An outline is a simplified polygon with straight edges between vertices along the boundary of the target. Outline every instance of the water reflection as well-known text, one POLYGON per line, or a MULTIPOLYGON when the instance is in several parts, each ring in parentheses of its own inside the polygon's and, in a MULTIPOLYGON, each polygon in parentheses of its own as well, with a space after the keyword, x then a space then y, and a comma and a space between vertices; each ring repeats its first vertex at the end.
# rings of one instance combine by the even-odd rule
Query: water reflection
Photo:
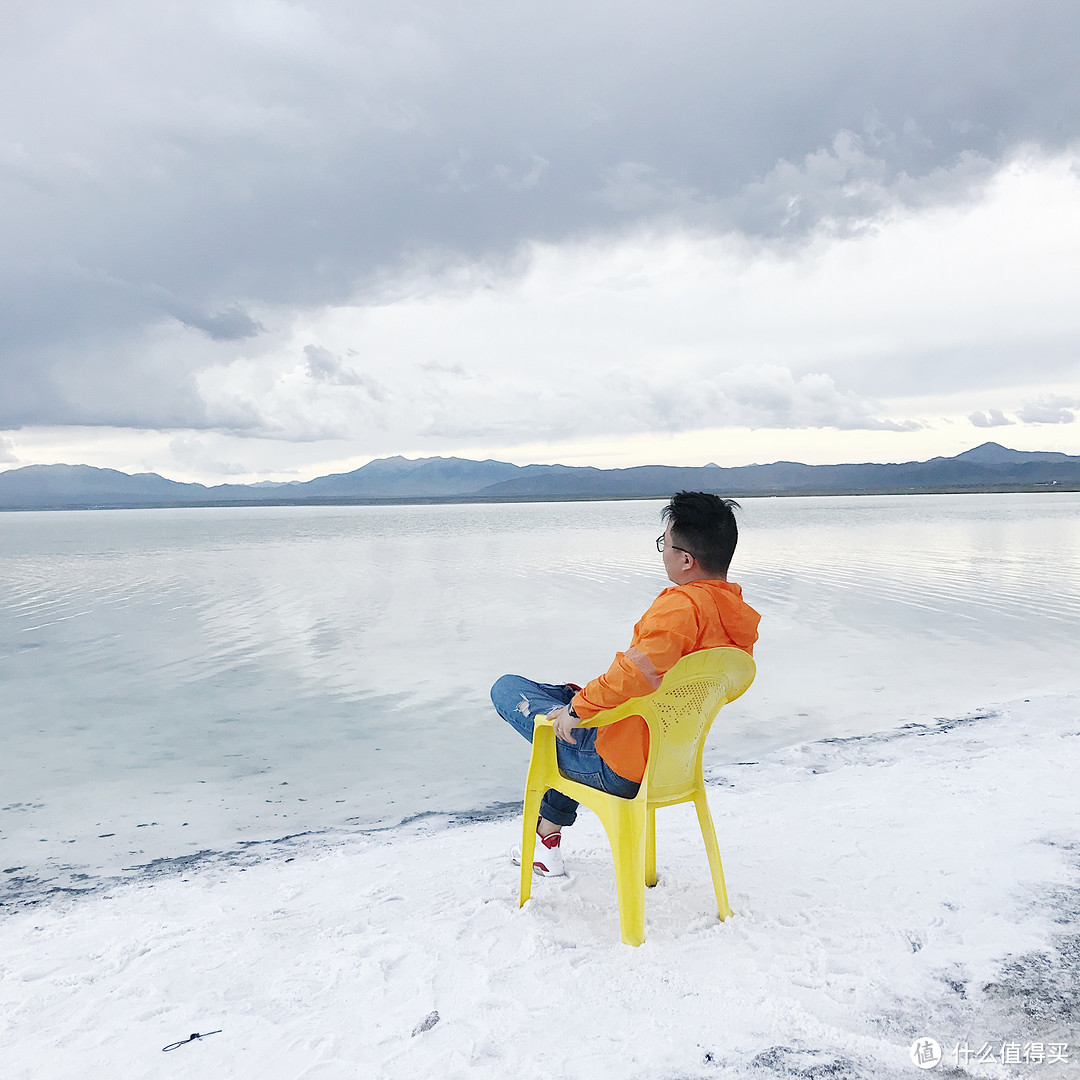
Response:
MULTIPOLYGON (((9 817, 3 859, 42 858, 53 865, 105 859, 100 834, 113 833, 113 861, 316 827, 404 814, 430 807, 461 809, 518 796, 523 746, 499 727, 486 701, 487 686, 505 670, 580 683, 603 671, 665 579, 654 545, 662 502, 609 503, 167 510, 0 515, 0 677, 5 685, 7 750, 0 765, 5 802, 38 808, 9 817), (72 845, 60 854, 38 852, 42 843, 72 845)), ((1076 689, 1075 643, 1080 614, 1080 495, 1052 494, 744 500, 742 539, 731 573, 763 616, 759 682, 715 730, 711 760, 741 758, 791 741, 890 727, 1036 693, 1076 689)))

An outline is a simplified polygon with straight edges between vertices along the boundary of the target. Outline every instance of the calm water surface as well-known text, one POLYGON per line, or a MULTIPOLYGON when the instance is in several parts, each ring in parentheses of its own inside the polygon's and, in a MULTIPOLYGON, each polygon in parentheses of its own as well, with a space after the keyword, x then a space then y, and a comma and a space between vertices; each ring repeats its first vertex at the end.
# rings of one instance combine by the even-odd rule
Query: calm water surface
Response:
MULTIPOLYGON (((491 681, 507 670, 549 681, 585 681, 604 670, 653 596, 667 584, 655 546, 661 501, 533 505, 202 509, 0 514, 0 678, 3 687, 0 765, 0 867, 9 883, 71 882, 164 858, 297 832, 398 820, 424 810, 468 811, 520 797, 526 745, 495 718, 485 696, 491 681)), ((935 496, 745 500, 733 577, 763 616, 758 683, 718 724, 709 748, 713 763, 741 760, 798 740, 864 732, 974 712, 1011 699, 1078 689, 1076 646, 1080 605, 1080 495, 935 496)))

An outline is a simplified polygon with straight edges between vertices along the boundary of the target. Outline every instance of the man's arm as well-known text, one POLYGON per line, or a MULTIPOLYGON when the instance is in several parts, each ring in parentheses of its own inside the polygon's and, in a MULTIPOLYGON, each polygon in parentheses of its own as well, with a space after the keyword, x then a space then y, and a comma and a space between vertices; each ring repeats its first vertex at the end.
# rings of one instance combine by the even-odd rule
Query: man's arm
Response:
POLYGON ((659 686, 663 676, 681 657, 694 650, 699 632, 696 609, 686 593, 677 589, 667 589, 656 599, 635 627, 631 646, 624 652, 617 653, 607 672, 587 684, 574 698, 571 704, 580 719, 588 719, 605 710, 611 709, 632 698, 648 695, 659 686))

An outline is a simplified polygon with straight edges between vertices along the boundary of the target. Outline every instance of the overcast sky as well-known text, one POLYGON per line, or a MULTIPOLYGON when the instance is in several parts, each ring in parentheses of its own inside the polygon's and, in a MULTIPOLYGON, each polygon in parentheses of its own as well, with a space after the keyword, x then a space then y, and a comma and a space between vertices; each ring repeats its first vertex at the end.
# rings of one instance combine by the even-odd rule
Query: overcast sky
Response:
POLYGON ((667 0, 303 2, 8 0, 0 55, 0 469, 65 460, 208 482, 315 476, 395 453, 602 465, 911 460, 958 452, 990 439, 1019 448, 1080 452, 1080 15, 1076 0, 848 0, 667 0))

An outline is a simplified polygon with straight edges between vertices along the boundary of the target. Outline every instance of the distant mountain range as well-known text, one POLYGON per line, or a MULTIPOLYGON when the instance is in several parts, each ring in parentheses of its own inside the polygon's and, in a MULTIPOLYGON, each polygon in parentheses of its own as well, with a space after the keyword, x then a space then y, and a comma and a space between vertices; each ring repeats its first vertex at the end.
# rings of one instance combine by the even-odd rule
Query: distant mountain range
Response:
POLYGON ((917 493, 982 491, 1080 490, 1080 457, 1051 452, 1017 451, 989 442, 953 457, 897 464, 808 465, 790 462, 723 468, 713 464, 702 467, 645 466, 623 469, 538 465, 519 466, 494 460, 478 461, 455 458, 379 458, 349 473, 327 475, 305 482, 205 485, 171 481, 154 473, 131 474, 81 465, 36 465, 0 472, 0 509, 54 509, 273 504, 278 505, 394 501, 577 499, 666 497, 678 490, 706 490, 733 496, 775 495, 917 493))

